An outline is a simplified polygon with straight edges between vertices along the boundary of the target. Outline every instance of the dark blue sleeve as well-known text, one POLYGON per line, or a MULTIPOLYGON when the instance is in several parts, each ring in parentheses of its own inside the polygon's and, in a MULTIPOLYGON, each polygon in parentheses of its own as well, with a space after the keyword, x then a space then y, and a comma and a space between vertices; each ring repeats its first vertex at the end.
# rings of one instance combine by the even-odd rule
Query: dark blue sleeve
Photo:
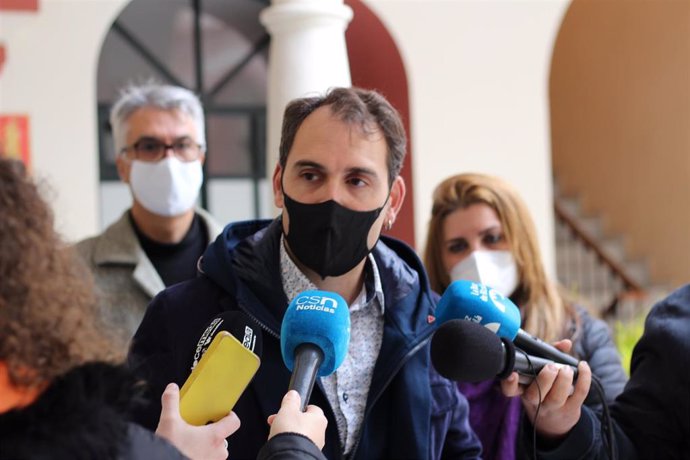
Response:
MULTIPOLYGON (((583 405, 581 416, 578 422, 563 440, 556 447, 544 448, 537 438, 537 458, 544 460, 561 460, 570 459, 577 460, 581 459, 604 460, 609 460, 607 446, 601 435, 601 423, 598 414, 583 405)), ((637 458, 635 451, 630 441, 614 421, 613 426, 614 442, 616 446, 619 459, 633 460, 637 458)), ((526 416, 522 419, 524 426, 522 432, 524 445, 526 446, 526 458, 533 458, 533 452, 532 435, 533 429, 526 416)))
POLYGON ((302 435, 294 433, 281 433, 270 439, 261 449, 256 460, 325 460, 326 458, 314 443, 308 438, 302 435))
POLYGON ((137 377, 143 380, 145 387, 145 399, 135 411, 133 421, 152 431, 156 429, 161 411, 161 396, 168 383, 175 382, 181 385, 175 369, 175 341, 171 339, 169 329, 169 315, 166 315, 166 291, 162 291, 149 305, 142 321, 132 340, 127 359, 128 366, 137 377))
POLYGON ((431 431, 432 435, 430 448, 431 452, 430 458, 455 459, 476 459, 481 458, 481 442, 470 425, 469 418, 469 404, 465 396, 460 393, 456 384, 440 376, 432 369, 430 378, 432 397, 431 431))
POLYGON ((690 446, 690 284, 673 293, 654 307, 647 318, 643 335, 634 349, 631 362, 631 377, 624 391, 617 399, 611 410, 616 420, 635 445, 641 458, 663 458, 667 459, 688 458, 690 446))

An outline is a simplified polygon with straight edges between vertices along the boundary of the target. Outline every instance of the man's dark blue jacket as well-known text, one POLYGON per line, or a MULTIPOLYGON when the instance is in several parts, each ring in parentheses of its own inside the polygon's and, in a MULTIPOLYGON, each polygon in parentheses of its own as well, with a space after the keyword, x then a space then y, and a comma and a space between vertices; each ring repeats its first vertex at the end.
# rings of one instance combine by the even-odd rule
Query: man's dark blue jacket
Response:
MULTIPOLYGON (((224 311, 240 309, 259 323, 263 330, 263 352, 259 371, 234 408, 241 421, 241 427, 229 440, 230 458, 255 458, 268 436, 267 417, 277 411, 288 386, 290 375, 281 358, 279 337, 282 318, 289 302, 282 289, 279 249, 281 230, 280 218, 273 221, 251 221, 229 225, 204 254, 200 269, 201 277, 167 288, 152 301, 133 340, 129 361, 134 371, 151 384, 149 409, 141 414, 138 421, 148 428, 155 428, 160 412, 160 395, 168 382, 183 383, 189 374, 194 350, 201 333, 214 317, 224 311)), ((439 376, 430 364, 429 341, 435 326, 430 320, 434 312, 436 296, 431 290, 422 264, 412 250, 402 242, 385 237, 376 244, 373 252, 380 274, 385 300, 383 341, 372 379, 360 438, 349 458, 364 459, 408 459, 477 458, 481 451, 479 441, 468 424, 468 405, 453 383, 439 376)), ((323 409, 329 421, 324 452, 329 459, 343 458, 335 417, 321 387, 317 383, 310 401, 323 409)))

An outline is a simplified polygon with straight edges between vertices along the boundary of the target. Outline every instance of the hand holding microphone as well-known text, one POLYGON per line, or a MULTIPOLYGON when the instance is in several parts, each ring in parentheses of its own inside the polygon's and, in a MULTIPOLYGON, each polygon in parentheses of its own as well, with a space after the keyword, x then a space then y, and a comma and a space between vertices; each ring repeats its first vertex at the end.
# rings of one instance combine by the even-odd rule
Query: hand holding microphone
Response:
MULTIPOLYGON (((529 355, 520 350, 516 350, 515 346, 505 338, 500 338, 487 328, 477 323, 455 319, 443 323, 433 336, 431 343, 431 357, 433 365, 440 374, 449 379, 461 382, 478 382, 497 378, 504 379, 510 376, 513 372, 517 372, 520 378, 520 383, 528 385, 545 366, 552 365, 557 367, 568 366, 554 363, 553 361, 529 355)), ((576 377, 577 369, 568 365, 576 377)))
POLYGON ((281 327, 281 353, 286 366, 292 373, 288 390, 297 390, 301 398, 301 411, 305 411, 317 376, 327 376, 334 372, 342 363, 347 353, 350 335, 350 316, 347 304, 340 295, 330 292, 314 290, 304 292, 294 298, 286 310, 281 327))
POLYGON ((512 301, 495 290, 476 282, 463 280, 458 280, 450 284, 439 301, 436 311, 437 321, 441 324, 452 319, 463 319, 481 324, 499 336, 514 342, 515 346, 532 355, 575 367, 578 367, 578 360, 534 336, 520 329, 521 318, 519 309, 512 301))
MULTIPOLYGON (((453 319, 462 319, 480 324, 500 337, 513 341, 514 345, 523 351, 531 355, 567 365, 563 367, 548 364, 543 367, 534 381, 526 387, 519 385, 519 375, 510 374, 507 379, 501 381, 502 392, 507 396, 521 396, 524 408, 531 422, 535 425, 535 416, 539 416, 537 430, 544 437, 557 438, 568 432, 579 420, 581 407, 589 392, 591 381, 591 371, 586 362, 582 362, 553 346, 548 344, 520 329, 521 319, 519 310, 512 301, 496 291, 479 283, 463 280, 459 280, 450 284, 439 301, 436 312, 437 321, 441 324, 453 319), (573 368, 577 369, 577 381, 573 388, 575 373, 573 368)), ((475 359, 482 359, 480 354, 475 359)))
POLYGON ((325 431, 328 423, 322 409, 314 405, 308 405, 306 411, 301 410, 301 403, 299 394, 294 390, 290 390, 284 397, 280 409, 277 414, 270 415, 267 423, 271 426, 269 436, 269 440, 275 436, 284 433, 297 433, 307 437, 321 450, 325 443, 325 431))

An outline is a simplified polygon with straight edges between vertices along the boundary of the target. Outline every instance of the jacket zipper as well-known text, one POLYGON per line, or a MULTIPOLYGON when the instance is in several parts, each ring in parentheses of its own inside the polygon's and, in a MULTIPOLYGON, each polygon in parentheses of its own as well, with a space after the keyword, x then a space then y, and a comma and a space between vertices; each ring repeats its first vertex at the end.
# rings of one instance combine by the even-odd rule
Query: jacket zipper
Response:
POLYGON ((280 335, 271 329, 263 323, 253 314, 244 306, 239 302, 237 304, 238 308, 246 314, 256 323, 264 330, 276 339, 280 340, 280 335))
MULTIPOLYGON (((250 311, 239 302, 237 303, 237 307, 245 313, 264 330, 277 339, 280 340, 280 336, 266 325, 257 319, 256 316, 249 312, 250 311)), ((342 450, 344 446, 341 445, 339 436, 338 434, 337 440, 340 447, 337 451, 339 455, 339 459, 343 459, 342 450)), ((316 383, 321 391, 325 395, 320 379, 317 379, 316 383)), ((328 401, 326 397, 333 420, 335 420, 335 415, 333 409, 328 401)))
MULTIPOLYGON (((373 400, 366 411, 362 420, 362 426, 367 418, 371 410, 389 384, 397 373, 408 359, 417 352, 432 338, 430 336, 422 341, 408 352, 400 361, 398 365, 386 381, 379 392, 373 400)), ((360 430, 359 436, 350 454, 346 458, 350 460, 354 459, 362 436, 362 430, 360 430)))

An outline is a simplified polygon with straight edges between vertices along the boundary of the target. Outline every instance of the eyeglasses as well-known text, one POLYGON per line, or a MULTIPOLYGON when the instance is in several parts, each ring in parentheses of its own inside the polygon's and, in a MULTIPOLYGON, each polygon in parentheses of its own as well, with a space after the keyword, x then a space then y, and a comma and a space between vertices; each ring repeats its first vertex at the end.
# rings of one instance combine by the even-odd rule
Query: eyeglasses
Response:
POLYGON ((121 152, 133 151, 136 159, 146 162, 157 162, 164 158, 168 149, 172 149, 174 154, 180 161, 187 162, 195 161, 199 158, 202 151, 202 146, 188 139, 178 140, 171 144, 167 144, 157 139, 151 138, 144 138, 129 146, 123 148, 121 152))

